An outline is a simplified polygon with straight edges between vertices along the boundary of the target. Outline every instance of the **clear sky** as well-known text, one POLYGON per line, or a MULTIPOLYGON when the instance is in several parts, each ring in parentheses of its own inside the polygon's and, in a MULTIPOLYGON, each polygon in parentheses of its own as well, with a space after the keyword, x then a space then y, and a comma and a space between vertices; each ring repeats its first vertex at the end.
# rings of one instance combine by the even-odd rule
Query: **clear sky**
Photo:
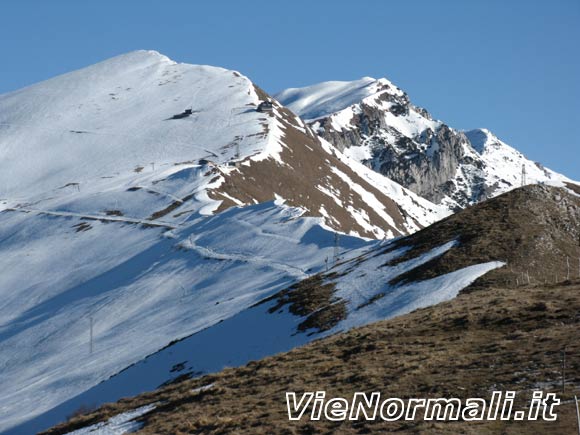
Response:
POLYGON ((329 80, 352 80, 363 76, 386 77, 406 91, 414 103, 425 107, 437 118, 458 129, 486 127, 529 157, 580 181, 580 0, 423 0, 403 1, 339 0, 245 1, 239 0, 173 1, 127 0, 119 1, 37 0, 7 0, 0 3, 0 93, 8 92, 44 79, 135 49, 155 49, 179 62, 217 65, 238 70, 269 92, 329 80))

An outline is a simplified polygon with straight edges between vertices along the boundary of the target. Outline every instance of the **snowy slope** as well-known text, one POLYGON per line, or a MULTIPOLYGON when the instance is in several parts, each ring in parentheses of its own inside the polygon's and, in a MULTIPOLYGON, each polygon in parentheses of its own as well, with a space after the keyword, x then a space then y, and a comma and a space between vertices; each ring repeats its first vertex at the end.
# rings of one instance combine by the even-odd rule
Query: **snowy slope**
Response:
POLYGON ((3 166, 0 176, 0 211, 8 208, 69 213, 98 218, 122 213, 126 221, 149 221, 159 219, 158 213, 174 202, 183 203, 187 200, 187 212, 212 213, 221 203, 208 198, 208 189, 219 187, 228 168, 215 169, 240 155, 258 158, 276 154, 270 152, 275 145, 273 138, 260 134, 273 120, 264 118, 254 107, 260 101, 251 82, 236 72, 214 67, 179 64, 156 52, 138 50, 0 97, 0 156, 3 166), (180 119, 171 119, 191 108, 193 115, 180 119), (211 160, 212 166, 199 165, 200 159, 211 160))
MULTIPOLYGON (((333 250, 334 233, 321 228, 317 218, 298 218, 302 211, 270 203, 240 209, 234 208, 210 218, 195 217, 179 230, 149 229, 127 224, 92 222, 93 229, 77 233, 73 226, 83 222, 80 218, 9 213, 3 214, 0 237, 3 241, 0 259, 1 269, 11 273, 2 274, 0 285, 3 303, 0 309, 0 365, 2 369, 2 384, 0 429, 5 429, 69 399, 163 347, 172 341, 204 329, 232 316, 293 282, 321 269, 333 250), (93 321, 93 353, 90 348, 90 331, 91 317, 93 321)), ((342 244, 347 249, 365 246, 367 242, 354 238, 343 238, 342 244)))
MULTIPOLYGON (((234 156, 235 150, 227 146, 238 134, 246 137, 261 132, 260 114, 247 106, 258 101, 250 81, 235 72, 214 67, 179 64, 155 52, 138 51, 117 57, 0 97, 1 157, 5 168, 0 175, 1 193, 9 198, 32 195, 64 186, 68 183, 79 183, 82 191, 99 178, 133 171, 139 164, 150 170, 152 164, 160 167, 205 157, 222 163, 234 156), (193 116, 176 120, 168 119, 188 108, 193 108, 193 116)), ((258 135, 254 141, 248 139, 241 144, 242 153, 250 154, 267 149, 267 142, 258 135)))
POLYGON ((486 181, 490 184, 498 184, 497 194, 502 193, 513 188, 521 185, 522 177, 522 168, 525 167, 526 184, 534 184, 545 183, 558 186, 562 186, 565 181, 572 182, 568 178, 526 158, 523 154, 499 139, 487 129, 477 129, 464 132, 472 146, 478 153, 486 164, 484 169, 486 181))
POLYGON ((561 186, 571 180, 528 159, 516 150, 502 142, 487 130, 459 131, 450 128, 441 121, 434 120, 426 110, 413 105, 406 94, 386 79, 365 78, 349 82, 326 82, 303 88, 292 88, 278 93, 276 98, 298 114, 323 137, 343 151, 348 156, 368 166, 428 199, 452 209, 460 208, 499 194, 521 185, 522 166, 526 167, 527 183, 547 183, 561 186))
MULTIPOLYGON (((347 317, 328 331, 299 330, 299 325, 305 318, 290 314, 287 307, 277 308, 276 298, 248 307, 237 314, 161 350, 67 402, 9 433, 30 432, 44 428, 63 420, 82 404, 97 405, 152 390, 179 377, 196 376, 219 371, 225 367, 237 366, 275 354, 337 332, 406 313, 416 309, 451 299, 481 275, 503 265, 497 261, 468 267, 443 276, 421 282, 398 285, 388 284, 391 280, 441 255, 454 246, 455 242, 446 243, 422 255, 394 266, 385 267, 385 262, 394 260, 406 252, 407 248, 393 250, 386 254, 391 245, 375 241, 360 248, 349 239, 341 241, 341 261, 328 271, 327 280, 336 282, 336 300, 347 304, 347 317), (340 278, 333 278, 337 273, 340 278)), ((320 241, 324 252, 328 255, 329 251, 324 245, 331 241, 324 230, 311 228, 308 238, 320 241)), ((238 211, 235 215, 252 216, 248 211, 238 211)), ((274 209, 262 207, 259 209, 271 213, 274 209)), ((182 244, 191 249, 187 238, 182 244)), ((232 254, 222 253, 220 257, 225 258, 232 254)), ((310 272, 320 272, 319 266, 310 272)), ((196 245, 195 251, 201 252, 201 248, 196 245)))
MULTIPOLYGON (((192 372, 210 372, 285 350, 313 339, 317 335, 295 334, 299 319, 287 314, 269 315, 266 306, 252 306, 297 281, 324 270, 335 249, 335 233, 324 228, 318 218, 301 217, 302 210, 268 203, 242 208, 234 208, 211 217, 196 215, 174 230, 158 227, 148 229, 139 224, 91 221, 91 230, 76 232, 76 226, 88 222, 77 216, 8 212, 1 215, 1 269, 11 271, 0 278, 3 304, 0 308, 0 364, 2 368, 1 431, 23 423, 59 405, 64 405, 34 421, 34 431, 59 421, 84 403, 100 403, 155 387, 171 378, 173 367, 187 358, 192 372), (172 342, 193 334, 180 348, 168 347, 169 357, 160 356, 161 366, 147 361, 121 373, 119 380, 96 385, 172 342), (93 326, 92 351, 90 338, 91 322, 93 326)), ((378 267, 386 259, 378 257, 360 272, 368 276, 362 282, 360 276, 341 286, 340 297, 357 307, 361 284, 370 299, 374 292, 384 291, 387 280, 443 252, 444 248, 391 271, 378 267)), ((452 280, 430 292, 429 283, 404 304, 395 303, 382 314, 387 317, 452 297, 470 282, 452 280)), ((380 244, 342 235, 339 244, 341 261, 359 257, 380 244)), ((377 319, 377 313, 368 316, 353 308, 357 320, 345 324, 349 327, 377 319)), ((469 275, 474 279, 486 269, 469 275)), ((22 426, 18 428, 9 433, 22 433, 22 426)), ((397 292, 409 293, 404 287, 397 292)))
POLYGON ((311 120, 331 115, 357 103, 378 91, 380 83, 370 77, 364 77, 362 79, 350 82, 340 81, 334 81, 326 82, 302 88, 291 88, 283 91, 276 95, 276 98, 293 111, 301 116, 304 120, 311 120))
MULTIPOLYGON (((366 166, 360 162, 356 155, 341 152, 337 149, 321 138, 322 144, 341 161, 343 162, 359 176, 371 185, 376 187, 394 201, 405 212, 408 217, 404 224, 404 228, 408 233, 412 233, 442 219, 451 213, 447 207, 435 204, 418 195, 406 188, 366 166)), ((375 204, 374 209, 381 209, 376 198, 373 198, 371 194, 363 191, 361 194, 367 203, 375 204)), ((336 199, 336 196, 326 190, 326 193, 336 199)), ((393 237, 387 233, 384 238, 389 239, 393 237)), ((317 186, 318 189, 324 191, 324 186, 317 186)), ((345 178, 346 174, 339 174, 340 178, 345 178)), ((351 185, 356 186, 350 179, 347 179, 351 185)), ((359 215, 356 210, 353 212, 355 216, 359 215)), ((361 216, 360 219, 365 220, 365 216, 361 216)), ((334 169, 335 173, 339 173, 337 169, 334 169)), ((369 223, 363 223, 364 227, 369 223)), ((374 231, 371 226, 370 231, 374 231)))

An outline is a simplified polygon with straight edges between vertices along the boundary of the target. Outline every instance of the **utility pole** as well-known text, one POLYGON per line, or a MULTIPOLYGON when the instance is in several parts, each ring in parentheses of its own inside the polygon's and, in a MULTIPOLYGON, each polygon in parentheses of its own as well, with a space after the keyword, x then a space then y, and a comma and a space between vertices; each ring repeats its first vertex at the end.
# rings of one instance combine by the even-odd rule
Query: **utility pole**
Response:
POLYGON ((90 354, 94 353, 93 352, 93 316, 89 317, 90 323, 90 354))
POLYGON ((578 399, 577 396, 574 396, 576 407, 577 418, 578 428, 578 434, 580 435, 580 411, 578 403, 578 399))
POLYGON ((180 283, 179 282, 179 286, 181 290, 181 294, 180 301, 183 301, 188 295, 188 293, 184 286, 180 283))
POLYGON ((525 164, 522 164, 522 170, 521 181, 521 185, 522 187, 526 185, 527 184, 526 175, 526 171, 525 164))
POLYGON ((334 239, 334 265, 336 265, 339 259, 339 237, 338 232, 335 232, 334 239))

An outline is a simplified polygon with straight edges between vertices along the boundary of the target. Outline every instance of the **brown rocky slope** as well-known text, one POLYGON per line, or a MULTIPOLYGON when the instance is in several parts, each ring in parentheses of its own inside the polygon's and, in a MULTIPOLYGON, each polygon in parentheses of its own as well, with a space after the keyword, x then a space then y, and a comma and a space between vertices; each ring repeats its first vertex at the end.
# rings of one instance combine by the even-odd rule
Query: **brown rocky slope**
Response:
MULTIPOLYGON (((441 209, 403 189, 404 204, 399 199, 390 197, 388 192, 363 177, 360 173, 349 166, 329 144, 325 146, 314 132, 295 115, 286 108, 275 102, 273 112, 264 116, 275 116, 282 131, 280 161, 271 158, 259 161, 247 158, 238 163, 234 170, 220 173, 226 181, 208 193, 211 198, 223 201, 219 211, 237 204, 252 204, 273 200, 278 196, 284 198, 288 204, 304 208, 307 215, 323 217, 327 225, 344 233, 353 233, 372 238, 395 237, 409 234, 438 219, 437 215, 441 209)), ((272 99, 257 87, 256 93, 266 102, 272 99)))

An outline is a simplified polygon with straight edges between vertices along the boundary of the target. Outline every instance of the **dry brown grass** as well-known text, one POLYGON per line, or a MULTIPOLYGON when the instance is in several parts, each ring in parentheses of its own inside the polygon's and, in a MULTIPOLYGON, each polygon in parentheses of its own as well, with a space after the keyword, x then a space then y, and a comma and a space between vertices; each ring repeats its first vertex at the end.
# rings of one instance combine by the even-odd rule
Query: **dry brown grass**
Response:
POLYGON ((331 282, 326 282, 326 280, 336 278, 336 273, 331 273, 323 275, 318 274, 301 281, 263 301, 260 303, 266 303, 271 300, 275 300, 276 304, 268 310, 271 314, 281 310, 284 306, 288 306, 288 310, 293 314, 305 318, 298 326, 297 330, 302 332, 309 331, 326 331, 337 325, 340 321, 345 319, 347 315, 347 310, 345 301, 334 296, 335 288, 335 283, 331 282))
POLYGON ((315 342, 292 351, 199 379, 185 381, 159 390, 103 407, 95 413, 81 417, 45 433, 55 435, 88 423, 102 420, 123 411, 154 402, 163 403, 154 412, 144 417, 145 425, 140 434, 353 434, 376 433, 421 434, 573 434, 575 429, 574 407, 570 401, 574 390, 578 395, 580 383, 580 281, 556 285, 515 289, 496 288, 462 294, 454 300, 387 321, 383 321, 315 342), (556 391, 566 403, 557 409, 559 417, 557 422, 537 422, 433 423, 421 421, 389 423, 381 422, 289 422, 286 413, 284 392, 324 389, 329 396, 351 397, 355 391, 379 391, 390 397, 488 397, 492 389, 521 391, 520 397, 539 385, 550 391, 556 391), (561 393, 561 351, 565 346, 567 355, 566 393, 561 393), (191 392, 195 387, 214 383, 214 388, 201 392, 191 392))
MULTIPOLYGON (((280 153, 281 158, 286 164, 281 165, 273 159, 268 159, 257 162, 248 160, 235 171, 222 174, 224 181, 219 187, 208 192, 210 198, 223 201, 217 212, 235 205, 230 196, 246 204, 271 201, 278 195, 286 199, 287 204, 304 208, 307 216, 322 216, 320 211, 321 205, 331 218, 326 220, 328 225, 346 233, 355 231, 364 236, 375 237, 373 233, 359 224, 347 209, 350 205, 356 210, 362 210, 367 214, 371 223, 400 236, 407 233, 404 228, 405 212, 393 200, 360 176, 337 157, 324 151, 319 138, 309 129, 304 130, 299 124, 294 114, 284 107, 278 107, 279 117, 283 132, 282 140, 285 145, 280 153), (351 183, 344 180, 330 169, 335 168, 346 174, 354 183, 359 184, 378 199, 394 222, 394 226, 383 218, 352 189, 351 183), (317 186, 331 188, 339 198, 343 205, 339 205, 335 200, 318 189, 317 186)), ((268 95, 256 87, 256 91, 262 100, 269 99, 268 95)))
POLYGON ((493 199, 465 209, 421 231, 400 240, 395 246, 407 246, 411 248, 406 254, 395 261, 399 262, 415 257, 448 241, 457 240, 458 245, 439 257, 397 278, 394 282, 423 280, 451 272, 463 267, 495 260, 506 261, 507 266, 488 273, 475 282, 471 289, 493 286, 512 287, 528 283, 528 275, 532 284, 542 284, 562 281, 568 273, 566 257, 571 258, 571 277, 578 277, 578 259, 580 255, 580 199, 561 188, 531 185, 507 193, 493 199))

